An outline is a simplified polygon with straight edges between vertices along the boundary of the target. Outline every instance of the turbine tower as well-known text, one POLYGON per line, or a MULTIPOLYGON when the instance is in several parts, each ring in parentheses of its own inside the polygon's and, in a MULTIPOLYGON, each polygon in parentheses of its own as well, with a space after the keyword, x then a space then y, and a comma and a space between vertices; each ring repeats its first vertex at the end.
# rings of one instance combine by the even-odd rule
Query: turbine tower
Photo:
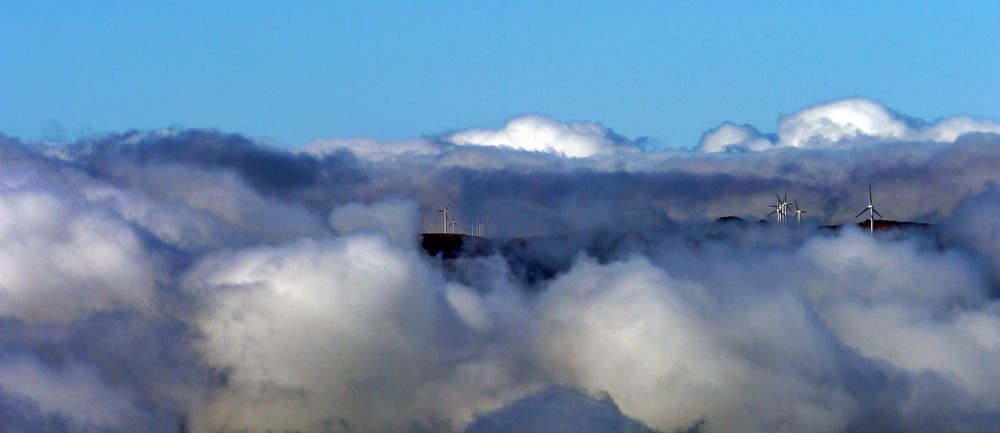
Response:
POLYGON ((868 202, 867 207, 860 212, 855 218, 859 217, 865 213, 865 212, 869 212, 870 228, 870 236, 874 238, 874 216, 877 215, 881 218, 885 218, 873 207, 872 190, 871 183, 869 186, 869 198, 868 202))
POLYGON ((797 200, 793 199, 793 202, 795 206, 796 219, 797 225, 797 229, 800 228, 801 222, 801 214, 807 213, 807 211, 803 209, 800 209, 800 208, 797 203, 797 200))
POLYGON ((449 205, 448 203, 444 209, 438 209, 437 212, 443 213, 443 225, 444 233, 447 234, 448 232, 448 211, 450 207, 450 203, 449 205))
POLYGON ((787 201, 787 190, 785 190, 783 198, 779 198, 779 200, 782 212, 782 222, 787 224, 787 219, 789 207, 788 208, 789 203, 787 201))

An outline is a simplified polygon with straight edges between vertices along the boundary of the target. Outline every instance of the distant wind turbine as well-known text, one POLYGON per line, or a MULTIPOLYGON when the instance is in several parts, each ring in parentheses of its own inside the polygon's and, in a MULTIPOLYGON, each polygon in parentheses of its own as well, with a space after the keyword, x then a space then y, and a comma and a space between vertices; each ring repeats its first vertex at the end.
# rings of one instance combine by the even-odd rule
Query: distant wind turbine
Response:
POLYGON ((786 189, 784 199, 780 196, 776 194, 777 201, 777 205, 772 205, 769 207, 776 208, 771 212, 765 216, 769 216, 772 214, 776 214, 776 219, 778 224, 784 223, 786 218, 788 209, 787 195, 787 191, 786 189))
POLYGON ((451 226, 451 233, 453 234, 457 233, 456 230, 459 224, 458 224, 453 216, 449 225, 451 226))
POLYGON ((868 202, 867 207, 858 214, 855 218, 859 217, 866 212, 870 213, 869 214, 870 226, 870 236, 874 238, 874 216, 877 215, 881 218, 885 218, 873 207, 872 191, 872 187, 870 183, 869 188, 869 198, 868 202))
POLYGON ((789 207, 788 208, 789 203, 787 201, 787 190, 785 190, 783 198, 779 199, 782 212, 782 222, 787 223, 787 219, 789 207))
POLYGON ((444 209, 438 209, 437 212, 443 213, 443 225, 444 233, 446 233, 447 235, 448 229, 448 211, 450 207, 450 203, 449 205, 448 203, 444 209))
POLYGON ((794 202, 796 216, 797 228, 800 228, 801 222, 801 214, 807 213, 807 211, 803 209, 800 209, 800 208, 797 203, 797 200, 793 199, 793 204, 794 202))

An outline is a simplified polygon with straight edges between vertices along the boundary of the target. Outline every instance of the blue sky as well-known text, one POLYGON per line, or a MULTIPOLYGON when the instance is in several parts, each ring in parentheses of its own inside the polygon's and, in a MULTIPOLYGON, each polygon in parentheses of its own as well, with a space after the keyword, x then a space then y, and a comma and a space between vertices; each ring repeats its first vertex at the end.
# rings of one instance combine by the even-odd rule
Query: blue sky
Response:
POLYGON ((906 114, 927 119, 963 114, 1000 119, 1000 2, 850 2, 624 2, 234 2, 61 2, 0 0, 0 132, 28 139, 72 139, 90 133, 175 126, 220 128, 294 147, 322 137, 359 136, 394 138, 436 134, 472 127, 495 127, 519 113, 543 113, 564 121, 596 120, 629 137, 649 136, 668 147, 692 147, 704 131, 727 119, 773 131, 777 116, 825 100, 854 95, 868 96, 906 114))

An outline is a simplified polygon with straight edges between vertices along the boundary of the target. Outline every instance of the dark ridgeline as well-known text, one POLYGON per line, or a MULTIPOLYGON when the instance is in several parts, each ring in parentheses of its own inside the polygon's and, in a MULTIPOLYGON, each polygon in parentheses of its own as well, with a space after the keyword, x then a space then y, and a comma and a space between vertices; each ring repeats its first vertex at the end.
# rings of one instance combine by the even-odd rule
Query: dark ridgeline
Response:
MULTIPOLYGON (((673 237, 695 247, 707 242, 731 240, 739 242, 740 238, 758 239, 771 236, 771 231, 782 228, 764 220, 753 222, 734 216, 727 216, 706 224, 683 226, 675 226, 667 229, 629 232, 607 232, 500 239, 448 233, 425 233, 421 235, 421 246, 428 255, 442 258, 449 269, 459 266, 460 259, 480 257, 498 254, 506 261, 513 275, 529 287, 551 279, 571 268, 574 261, 581 252, 602 262, 626 256, 631 252, 650 250, 665 239, 673 237)), ((931 224, 882 220, 876 220, 874 227, 879 239, 890 241, 915 234, 924 235, 937 240, 937 227, 931 224)), ((840 231, 845 225, 813 226, 800 231, 792 227, 784 228, 791 233, 796 233, 791 239, 802 239, 811 232, 830 233, 840 231)), ((868 220, 853 224, 866 232, 870 229, 868 220)))
POLYGON ((463 258, 481 257, 498 254, 506 261, 512 274, 519 280, 529 286, 552 279, 561 272, 568 271, 579 252, 585 252, 592 257, 602 260, 610 259, 613 254, 625 250, 635 250, 649 244, 648 233, 621 233, 603 232, 594 234, 574 235, 559 235, 503 239, 485 238, 461 234, 425 233, 421 235, 421 246, 429 255, 439 257, 445 262, 445 267, 451 269, 463 258))
MULTIPOLYGON (((493 239, 463 234, 425 233, 421 234, 421 246, 429 255, 436 256, 440 254, 444 259, 452 259, 464 256, 481 256, 493 254, 498 251, 502 253, 517 250, 528 250, 542 248, 547 244, 555 242, 566 243, 582 243, 573 241, 577 239, 585 239, 587 244, 603 244, 607 246, 616 246, 622 238, 646 238, 648 234, 659 234, 665 231, 651 231, 647 233, 640 232, 630 233, 601 233, 582 235, 557 235, 519 238, 493 239)), ((743 230, 755 227, 766 227, 772 224, 762 219, 753 224, 742 218, 734 216, 725 216, 701 227, 711 235, 714 229, 731 229, 743 230)), ((937 227, 932 224, 906 221, 875 220, 874 225, 875 231, 899 230, 905 232, 928 232, 933 234, 937 227)), ((845 225, 828 225, 817 227, 823 231, 840 231, 845 225)), ((862 229, 868 230, 870 222, 866 220, 853 224, 862 229)))
MULTIPOLYGON (((882 220, 874 220, 874 231, 881 231, 895 230, 906 231, 925 231, 930 232, 935 230, 936 226, 932 224, 906 221, 882 220)), ((870 220, 864 220, 853 224, 857 227, 867 231, 871 226, 870 220)), ((820 229, 837 231, 843 228, 845 225, 826 225, 820 229)))
POLYGON ((426 252, 433 256, 441 255, 445 259, 452 259, 467 255, 478 256, 482 256, 492 254, 494 250, 494 246, 493 241, 485 238, 463 234, 445 233, 425 233, 421 235, 421 245, 426 252))

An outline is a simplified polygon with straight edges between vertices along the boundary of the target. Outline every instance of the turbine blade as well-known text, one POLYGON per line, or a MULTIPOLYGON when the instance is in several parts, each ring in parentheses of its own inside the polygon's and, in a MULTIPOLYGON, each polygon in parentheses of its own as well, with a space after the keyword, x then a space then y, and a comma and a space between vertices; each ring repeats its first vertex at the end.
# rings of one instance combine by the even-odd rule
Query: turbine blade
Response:
POLYGON ((872 187, 870 183, 869 186, 869 203, 872 203, 872 187))
POLYGON ((873 209, 874 214, 878 215, 880 218, 884 218, 878 211, 873 208, 872 211, 873 209))
POLYGON ((785 190, 784 194, 784 198, 782 200, 783 202, 787 202, 787 190, 785 190))
POLYGON ((794 202, 795 208, 796 210, 800 209, 796 199, 793 199, 793 204, 794 202))
POLYGON ((765 217, 767 217, 771 215, 776 213, 778 211, 776 210, 774 211, 773 211, 767 214, 765 217))
POLYGON ((855 218, 859 217, 864 214, 864 213, 868 211, 867 207, 866 209, 862 210, 859 214, 857 214, 855 218))

